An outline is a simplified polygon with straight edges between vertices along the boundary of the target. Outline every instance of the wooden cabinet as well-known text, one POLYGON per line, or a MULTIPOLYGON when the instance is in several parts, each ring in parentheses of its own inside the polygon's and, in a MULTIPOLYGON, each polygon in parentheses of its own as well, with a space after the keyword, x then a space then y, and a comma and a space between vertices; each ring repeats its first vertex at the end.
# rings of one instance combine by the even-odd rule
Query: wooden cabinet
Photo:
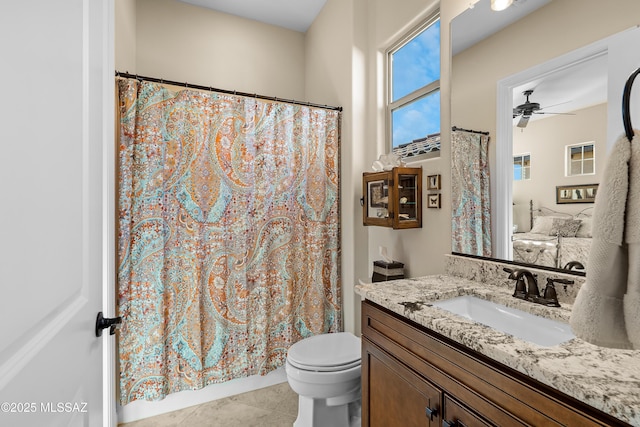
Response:
POLYGON ((367 173, 363 173, 363 225, 373 225, 391 227, 395 229, 414 228, 422 227, 422 168, 396 167, 389 171, 367 173))
POLYGON ((369 385, 369 396, 366 412, 368 416, 368 426, 375 427, 389 427, 393 426, 414 427, 439 427, 441 423, 441 413, 442 391, 366 340, 363 340, 363 357, 367 361, 363 364, 368 367, 362 370, 363 382, 369 385))
POLYGON ((460 427, 464 426, 473 427, 490 427, 491 425, 489 422, 485 421, 479 416, 454 399, 451 396, 444 394, 444 419, 441 427, 460 427))
POLYGON ((383 426, 387 427, 428 426, 458 427, 465 426, 629 426, 621 421, 467 348, 449 339, 369 301, 363 301, 362 309, 362 427, 383 426))

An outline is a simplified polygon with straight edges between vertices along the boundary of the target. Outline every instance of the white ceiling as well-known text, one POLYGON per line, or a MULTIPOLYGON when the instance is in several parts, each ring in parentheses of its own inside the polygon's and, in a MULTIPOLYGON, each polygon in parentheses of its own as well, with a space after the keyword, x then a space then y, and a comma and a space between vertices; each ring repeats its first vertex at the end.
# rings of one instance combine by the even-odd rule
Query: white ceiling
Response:
MULTIPOLYGON (((607 61, 606 56, 601 56, 525 84, 513 89, 513 107, 525 103, 524 91, 530 89, 535 90, 528 100, 541 104, 542 112, 552 112, 565 113, 607 102, 607 61)), ((498 12, 491 11, 489 0, 479 0, 474 7, 469 9, 454 19, 451 25, 452 33, 452 54, 456 54, 522 18, 537 9, 546 5, 551 0, 514 0, 513 5, 504 11, 498 12)), ((552 117, 554 115, 541 114, 532 116, 531 121, 552 117)), ((519 120, 515 118, 514 125, 519 120)))
MULTIPOLYGON (((534 93, 530 97, 530 102, 538 102, 545 112, 569 112, 606 102, 607 65, 605 56, 544 77, 514 89, 513 96, 513 106, 524 103, 525 98, 521 93, 528 89, 533 89, 534 93)), ((282 27, 305 33, 326 2, 325 0, 178 0, 183 2, 282 27)), ((550 0, 515 0, 512 6, 501 12, 490 11, 489 0, 478 0, 475 5, 454 19, 451 25, 452 33, 452 54, 456 54, 547 4, 550 0)), ((531 120, 553 116, 547 115, 534 115, 531 120)))
POLYGON ((286 28, 305 33, 326 2, 326 0, 178 0, 183 2, 250 19, 286 28))
MULTIPOLYGON (((570 112, 607 102, 607 74, 608 64, 606 55, 601 55, 597 57, 536 80, 530 82, 514 89, 513 97, 514 107, 525 102, 525 96, 521 93, 530 89, 535 90, 529 98, 530 102, 539 102, 543 112, 570 112)), ((530 120, 553 117, 548 115, 534 115, 530 120)))
POLYGON ((513 4, 505 10, 498 12, 491 10, 489 0, 476 0, 475 4, 452 21, 451 26, 451 30, 454 37, 452 41, 452 56, 477 43, 520 19, 539 8, 547 4, 550 0, 514 0, 513 4))

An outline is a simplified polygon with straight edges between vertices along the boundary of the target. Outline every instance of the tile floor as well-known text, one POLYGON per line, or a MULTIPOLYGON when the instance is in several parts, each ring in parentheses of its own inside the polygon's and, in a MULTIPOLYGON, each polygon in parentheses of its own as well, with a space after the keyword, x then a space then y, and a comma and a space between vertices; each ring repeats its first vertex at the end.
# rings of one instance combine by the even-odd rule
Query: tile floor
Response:
POLYGON ((119 424, 119 427, 172 427, 176 426, 199 427, 288 427, 292 426, 297 416, 298 395, 285 382, 253 391, 221 399, 157 416, 129 423, 119 424))

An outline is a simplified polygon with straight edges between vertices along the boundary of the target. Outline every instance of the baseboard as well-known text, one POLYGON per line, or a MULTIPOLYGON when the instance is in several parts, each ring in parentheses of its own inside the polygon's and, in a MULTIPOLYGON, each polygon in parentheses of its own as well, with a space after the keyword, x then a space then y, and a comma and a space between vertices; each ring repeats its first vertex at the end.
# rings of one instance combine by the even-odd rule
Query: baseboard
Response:
POLYGON ((282 383, 287 381, 285 369, 281 367, 264 376, 257 375, 238 379, 219 384, 214 384, 199 390, 181 392, 172 394, 160 401, 153 402, 143 401, 136 401, 124 406, 117 405, 118 423, 127 423, 182 409, 215 400, 282 383))

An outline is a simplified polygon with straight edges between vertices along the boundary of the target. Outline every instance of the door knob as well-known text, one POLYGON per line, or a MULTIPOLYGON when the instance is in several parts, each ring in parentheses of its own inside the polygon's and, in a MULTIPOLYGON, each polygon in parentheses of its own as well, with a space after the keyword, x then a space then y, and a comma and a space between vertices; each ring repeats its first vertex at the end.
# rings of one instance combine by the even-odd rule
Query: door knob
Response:
POLYGON ((106 328, 110 328, 110 335, 114 335, 117 325, 122 323, 122 317, 109 318, 105 318, 102 312, 99 312, 96 320, 95 331, 96 337, 102 336, 102 330, 106 328))

